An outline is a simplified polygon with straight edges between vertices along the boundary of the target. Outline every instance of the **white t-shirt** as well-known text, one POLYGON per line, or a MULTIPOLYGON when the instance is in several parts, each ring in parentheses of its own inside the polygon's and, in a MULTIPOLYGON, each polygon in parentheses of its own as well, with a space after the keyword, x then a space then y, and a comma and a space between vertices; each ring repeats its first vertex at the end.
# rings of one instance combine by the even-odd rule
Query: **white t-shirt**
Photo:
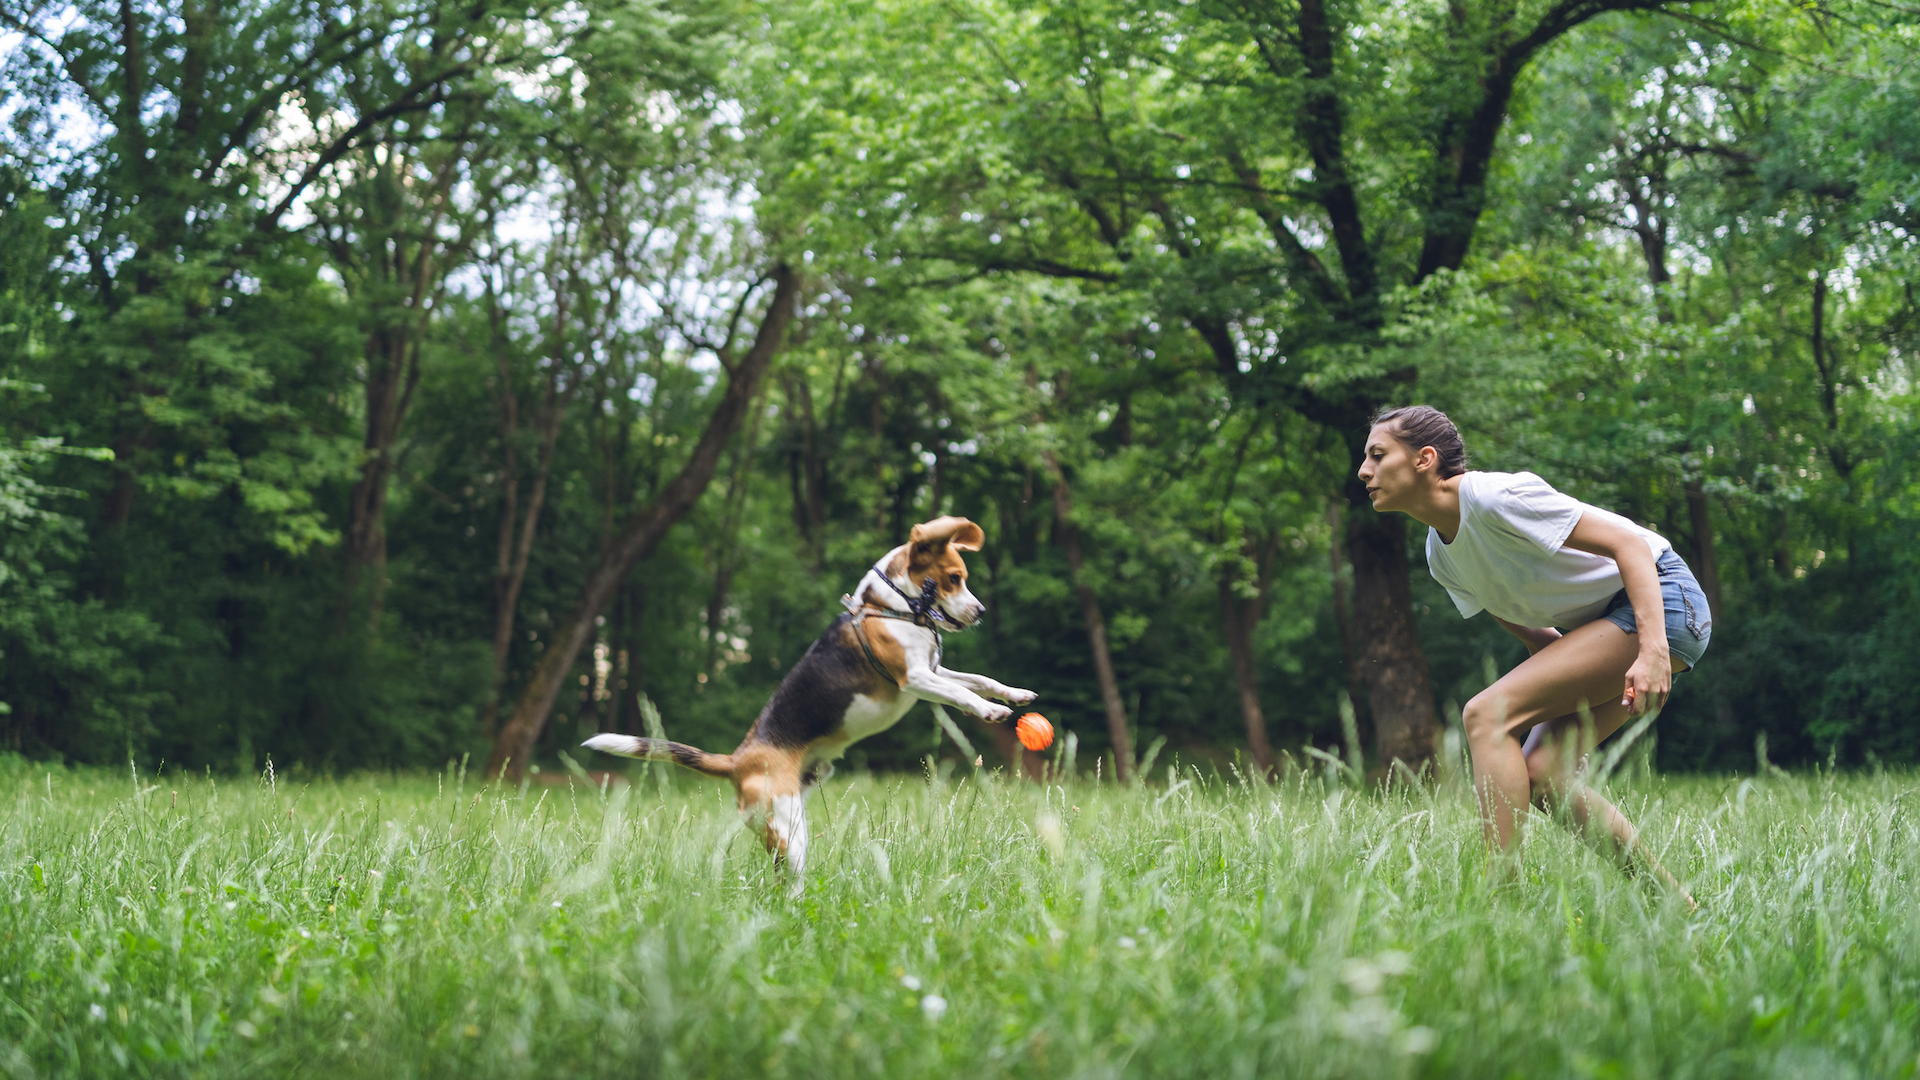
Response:
POLYGON ((1615 560, 1563 546, 1568 536, 1584 515, 1594 515, 1616 523, 1645 539, 1656 559, 1672 547, 1667 540, 1627 519, 1560 493, 1535 474, 1470 471, 1462 475, 1459 487, 1460 528, 1451 544, 1443 542, 1438 531, 1430 528, 1425 548, 1432 577, 1446 588, 1464 618, 1484 610, 1505 621, 1527 627, 1576 627, 1599 617, 1623 583, 1615 560))

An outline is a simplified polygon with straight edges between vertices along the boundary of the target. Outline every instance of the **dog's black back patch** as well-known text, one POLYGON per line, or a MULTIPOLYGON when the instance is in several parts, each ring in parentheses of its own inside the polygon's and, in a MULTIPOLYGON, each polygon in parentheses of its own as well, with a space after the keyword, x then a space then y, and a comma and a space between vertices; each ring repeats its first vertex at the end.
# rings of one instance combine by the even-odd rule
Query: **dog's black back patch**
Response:
POLYGON ((875 674, 861 649, 843 647, 839 640, 842 630, 853 616, 843 614, 828 628, 778 686, 748 735, 783 749, 802 748, 839 730, 855 696, 871 687, 875 674))

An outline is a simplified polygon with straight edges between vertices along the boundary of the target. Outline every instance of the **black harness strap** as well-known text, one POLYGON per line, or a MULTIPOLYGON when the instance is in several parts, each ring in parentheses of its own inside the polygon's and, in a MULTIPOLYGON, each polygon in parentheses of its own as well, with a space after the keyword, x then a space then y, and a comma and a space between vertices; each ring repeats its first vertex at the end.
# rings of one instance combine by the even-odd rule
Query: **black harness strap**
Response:
POLYGON ((940 623, 945 623, 955 630, 963 628, 960 622, 939 609, 937 602, 937 584, 932 576, 923 579, 922 593, 917 599, 902 589, 885 574, 880 572, 879 578, 896 592, 907 604, 910 615, 880 609, 874 613, 896 618, 907 618, 928 629, 941 630, 940 623))
POLYGON ((870 615, 909 622, 934 632, 934 664, 937 668, 943 655, 943 635, 946 631, 943 622, 955 628, 962 627, 958 621, 939 609, 937 605, 937 585, 933 577, 924 578, 921 597, 915 598, 902 589, 883 573, 877 575, 908 603, 908 613, 878 607, 856 606, 851 596, 843 599, 852 615, 854 633, 870 665, 880 674, 897 685, 904 687, 903 677, 894 676, 874 652, 864 627, 864 619, 870 615))
MULTIPOLYGON (((912 615, 885 610, 862 607, 852 613, 853 630, 867 660, 874 670, 896 685, 904 687, 904 674, 897 676, 890 672, 874 651, 864 627, 865 617, 874 616, 912 622, 925 626, 912 615)), ((943 655, 943 641, 937 628, 928 627, 935 630, 933 664, 938 667, 943 655)))
POLYGON ((891 673, 873 650, 864 628, 864 621, 868 611, 864 609, 853 614, 852 623, 855 637, 858 641, 869 664, 884 678, 898 686, 901 680, 891 673))

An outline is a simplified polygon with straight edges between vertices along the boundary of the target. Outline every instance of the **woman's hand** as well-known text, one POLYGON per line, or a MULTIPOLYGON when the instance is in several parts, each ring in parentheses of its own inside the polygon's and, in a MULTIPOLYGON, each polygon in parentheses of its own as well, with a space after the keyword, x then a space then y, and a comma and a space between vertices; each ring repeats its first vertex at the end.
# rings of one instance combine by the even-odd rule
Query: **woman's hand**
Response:
POLYGON ((1622 704, 1636 717, 1657 711, 1664 705, 1672 685, 1672 668, 1666 633, 1662 591, 1654 552, 1645 542, 1616 523, 1585 514, 1565 540, 1565 546, 1615 560, 1635 618, 1640 645, 1638 656, 1626 673, 1622 704))
POLYGON ((1664 706, 1672 685, 1672 672, 1670 654, 1662 641, 1657 647, 1642 649, 1633 665, 1627 670, 1622 705, 1628 708, 1630 715, 1638 716, 1657 711, 1664 706))

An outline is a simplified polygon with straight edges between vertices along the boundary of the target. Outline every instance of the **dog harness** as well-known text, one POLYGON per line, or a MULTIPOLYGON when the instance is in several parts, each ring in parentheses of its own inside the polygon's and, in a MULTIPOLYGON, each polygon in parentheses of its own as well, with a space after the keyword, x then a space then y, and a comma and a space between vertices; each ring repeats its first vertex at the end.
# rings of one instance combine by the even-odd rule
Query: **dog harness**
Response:
POLYGON ((938 667, 943 654, 943 635, 947 630, 943 622, 957 628, 962 625, 937 607, 937 584, 932 576, 924 578, 921 597, 915 598, 899 587, 876 565, 873 569, 875 574, 907 602, 909 611, 902 612, 855 601, 852 595, 843 596, 842 602, 852 616, 854 633, 868 662, 880 675, 899 686, 905 686, 901 678, 892 674, 874 651, 864 627, 864 622, 868 615, 910 622, 934 632, 934 667, 938 667))
POLYGON ((958 621, 939 609, 937 605, 937 584, 932 576, 924 578, 921 595, 915 598, 902 589, 883 573, 877 564, 873 571, 907 603, 910 616, 886 609, 877 609, 877 613, 884 612, 888 617, 908 619, 918 625, 940 632, 946 632, 937 624, 944 622, 957 629, 962 627, 958 621))

